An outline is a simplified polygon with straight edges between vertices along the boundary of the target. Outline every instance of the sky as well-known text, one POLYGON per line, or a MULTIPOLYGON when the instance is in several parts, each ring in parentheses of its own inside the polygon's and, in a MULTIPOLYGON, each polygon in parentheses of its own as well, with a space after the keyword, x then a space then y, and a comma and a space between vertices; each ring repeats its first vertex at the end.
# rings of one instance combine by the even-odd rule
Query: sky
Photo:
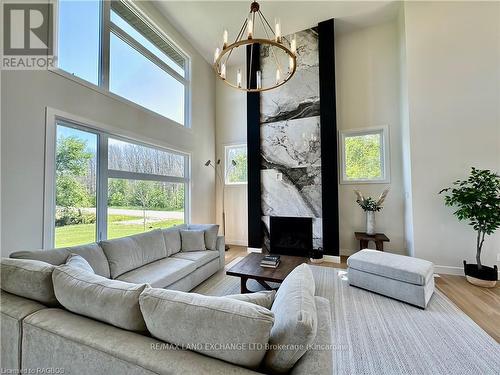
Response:
POLYGON ((58 122, 56 134, 58 139, 62 137, 66 138, 70 137, 74 137, 79 139, 85 141, 87 146, 87 150, 95 154, 97 149, 97 135, 93 133, 88 132, 65 126, 61 123, 60 125, 58 122))
MULTIPOLYGON (((184 123, 184 94, 183 85, 170 76, 115 35, 111 33, 110 44, 110 91, 182 124, 184 123)), ((100 5, 100 1, 77 1, 63 0, 59 2, 58 43, 58 63, 60 68, 94 84, 98 85, 100 5)), ((133 37, 177 71, 182 72, 173 62, 139 33, 117 15, 112 13, 112 19, 133 37)))

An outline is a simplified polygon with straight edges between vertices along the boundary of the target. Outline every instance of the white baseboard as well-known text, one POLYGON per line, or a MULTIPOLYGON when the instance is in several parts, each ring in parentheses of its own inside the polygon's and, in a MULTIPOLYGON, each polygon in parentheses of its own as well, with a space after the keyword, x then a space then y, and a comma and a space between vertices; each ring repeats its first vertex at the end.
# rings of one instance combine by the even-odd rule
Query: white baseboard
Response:
POLYGON ((225 243, 228 245, 241 246, 246 247, 247 245, 247 241, 243 240, 240 240, 226 239, 225 243))
POLYGON ((341 259, 340 256, 338 256, 324 255, 323 258, 324 261, 327 262, 337 263, 341 263, 341 259))
POLYGON ((448 266, 434 265, 434 272, 438 274, 440 273, 443 274, 454 275, 458 275, 463 276, 464 272, 463 267, 456 267, 448 266))
POLYGON ((248 247, 247 250, 248 253, 262 253, 262 248, 254 248, 248 247))
MULTIPOLYGON (((438 274, 445 274, 452 275, 465 276, 463 267, 446 266, 436 265, 434 267, 434 272, 438 274)), ((500 279, 500 270, 498 273, 497 279, 500 279)))

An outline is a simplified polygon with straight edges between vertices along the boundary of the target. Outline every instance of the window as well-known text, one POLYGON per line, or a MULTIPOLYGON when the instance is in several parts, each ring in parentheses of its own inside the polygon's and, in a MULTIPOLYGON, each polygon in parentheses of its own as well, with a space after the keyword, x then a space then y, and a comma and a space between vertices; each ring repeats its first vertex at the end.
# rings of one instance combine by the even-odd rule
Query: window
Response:
POLYGON ((84 1, 59 0, 58 43, 58 67, 69 73, 174 121, 182 125, 187 125, 189 89, 188 57, 182 52, 160 32, 148 22, 145 16, 131 2, 94 0, 84 1))
POLYGON ((229 146, 225 146, 225 184, 247 184, 247 149, 246 145, 231 145, 229 146))
POLYGON ((96 85, 99 85, 100 34, 101 7, 99 1, 83 1, 59 0, 58 13, 58 62, 59 68, 96 85))
POLYGON ((340 139, 341 145, 341 169, 342 183, 388 183, 390 178, 389 173, 389 165, 388 132, 387 127, 374 128, 358 130, 342 131, 340 139))
POLYGON ((46 201, 55 203, 50 209, 46 239, 44 239, 44 247, 62 247, 78 245, 99 240, 116 238, 180 224, 186 221, 189 174, 189 163, 188 156, 160 148, 125 139, 63 120, 55 120, 55 142, 52 161, 48 158, 47 179, 54 182, 54 189, 45 189, 55 197, 46 201), (51 163, 55 164, 53 170, 48 167, 51 163))
POLYGON ((56 204, 55 211, 55 245, 61 247, 92 242, 96 240, 96 204, 97 200, 96 187, 97 135, 70 127, 58 124, 56 129, 55 176, 55 200, 56 204))

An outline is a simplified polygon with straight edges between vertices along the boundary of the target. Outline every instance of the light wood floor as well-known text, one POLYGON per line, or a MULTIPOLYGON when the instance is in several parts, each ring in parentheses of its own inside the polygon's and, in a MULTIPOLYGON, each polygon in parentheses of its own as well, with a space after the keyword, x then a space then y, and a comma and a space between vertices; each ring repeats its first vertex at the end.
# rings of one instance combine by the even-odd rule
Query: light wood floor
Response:
MULTIPOLYGON (((458 307, 498 342, 500 343, 500 287, 499 283, 495 288, 485 288, 477 287, 467 282, 464 276, 457 276, 440 274, 440 277, 435 279, 436 287, 448 297, 458 307)), ((226 253, 226 265, 236 258, 247 255, 247 251, 246 247, 236 246, 232 246, 226 253)), ((346 269, 346 261, 346 257, 341 256, 341 263, 324 262, 318 265, 329 267, 346 269)))

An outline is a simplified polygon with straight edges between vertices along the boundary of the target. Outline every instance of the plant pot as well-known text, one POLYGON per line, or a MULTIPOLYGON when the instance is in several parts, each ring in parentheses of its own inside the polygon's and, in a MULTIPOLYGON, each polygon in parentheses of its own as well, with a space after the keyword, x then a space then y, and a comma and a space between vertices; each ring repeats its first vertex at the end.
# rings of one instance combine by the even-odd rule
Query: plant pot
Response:
POLYGON ((375 225, 375 212, 373 211, 366 211, 366 234, 370 235, 374 235, 376 234, 375 225))
POLYGON ((482 266, 480 270, 477 264, 467 264, 464 259, 464 271, 467 281, 474 285, 482 287, 486 287, 490 288, 495 287, 497 282, 498 276, 498 269, 496 265, 494 267, 482 266))

